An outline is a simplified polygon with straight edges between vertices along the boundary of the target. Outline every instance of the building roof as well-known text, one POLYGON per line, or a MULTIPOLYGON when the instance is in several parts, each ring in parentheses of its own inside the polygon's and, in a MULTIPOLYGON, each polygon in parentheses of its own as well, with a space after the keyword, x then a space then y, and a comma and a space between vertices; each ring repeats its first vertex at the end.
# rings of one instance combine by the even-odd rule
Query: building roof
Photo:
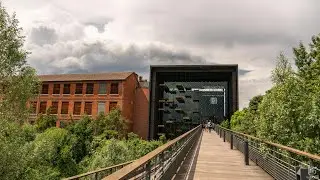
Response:
POLYGON ((44 82, 47 81, 81 81, 100 80, 124 80, 128 78, 131 74, 134 74, 134 72, 107 72, 109 73, 104 73, 86 74, 65 74, 47 75, 39 75, 40 80, 44 82))

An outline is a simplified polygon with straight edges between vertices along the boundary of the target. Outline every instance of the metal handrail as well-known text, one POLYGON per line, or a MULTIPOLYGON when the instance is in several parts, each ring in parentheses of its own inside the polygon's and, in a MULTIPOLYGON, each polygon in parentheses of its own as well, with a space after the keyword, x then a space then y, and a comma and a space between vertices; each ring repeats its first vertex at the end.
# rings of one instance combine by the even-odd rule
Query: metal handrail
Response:
POLYGON ((277 180, 320 180, 320 156, 312 154, 289 147, 279 144, 263 140, 253 136, 238 132, 216 125, 215 130, 220 136, 224 142, 229 142, 231 149, 235 148, 244 154, 244 164, 249 165, 250 160, 259 166, 277 180))
POLYGON ((173 163, 177 158, 180 162, 184 159, 179 157, 181 156, 185 157, 187 151, 192 147, 192 143, 196 142, 198 136, 200 138, 201 129, 200 125, 165 144, 159 147, 153 151, 135 161, 110 175, 104 178, 104 180, 110 180, 127 179, 132 178, 138 176, 143 176, 150 177, 151 172, 159 172, 159 174, 155 174, 152 179, 156 179, 164 176, 164 172, 168 170, 177 170, 174 168, 170 168, 170 164, 179 164, 177 163, 173 163))
POLYGON ((86 178, 90 176, 94 176, 95 178, 93 179, 98 179, 97 176, 98 174, 103 172, 107 172, 107 174, 102 175, 105 176, 114 172, 113 170, 116 170, 125 166, 135 161, 129 161, 124 163, 123 163, 112 166, 111 166, 104 168, 92 171, 85 173, 70 177, 62 179, 65 180, 78 180, 82 178, 86 178))
POLYGON ((306 152, 296 149, 286 146, 276 143, 274 143, 264 140, 261 139, 247 134, 234 131, 220 126, 218 127, 220 128, 233 133, 236 134, 247 137, 248 138, 256 140, 261 142, 278 148, 283 150, 288 151, 292 153, 307 157, 307 158, 312 159, 316 161, 320 161, 320 156, 306 152))

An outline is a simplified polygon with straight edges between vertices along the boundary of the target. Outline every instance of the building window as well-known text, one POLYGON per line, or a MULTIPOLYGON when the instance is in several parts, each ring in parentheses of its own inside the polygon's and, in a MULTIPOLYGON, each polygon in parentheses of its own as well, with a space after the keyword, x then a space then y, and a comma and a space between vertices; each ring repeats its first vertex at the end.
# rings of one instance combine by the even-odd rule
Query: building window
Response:
POLYGON ((98 105, 98 114, 101 113, 105 113, 105 103, 103 102, 99 102, 98 105))
POLYGON ((110 102, 109 105, 109 111, 111 111, 117 108, 117 102, 110 102))
POLYGON ((74 102, 74 107, 73 114, 76 115, 80 115, 81 111, 81 102, 74 102))
POLYGON ((45 114, 46 113, 46 109, 47 103, 45 100, 44 102, 40 102, 40 106, 39 113, 45 114))
POLYGON ((32 114, 36 114, 37 106, 37 102, 31 102, 30 105, 30 109, 32 114))
POLYGON ((94 86, 94 84, 92 83, 87 83, 86 92, 86 94, 93 94, 94 86))
POLYGON ((44 84, 42 85, 41 94, 48 94, 49 90, 49 84, 44 84))
POLYGON ((70 84, 64 84, 63 87, 63 94, 70 94, 70 84))
POLYGON ((91 115, 92 113, 92 102, 85 102, 84 113, 88 115, 91 115))
POLYGON ((51 109, 50 113, 51 111, 51 114, 58 114, 58 102, 52 102, 51 109))
POLYGON ((83 88, 83 84, 81 83, 77 83, 76 86, 75 94, 84 94, 82 92, 83 88))
POLYGON ((100 83, 99 86, 99 92, 97 93, 102 94, 107 94, 107 84, 105 83, 100 83))
POLYGON ((118 90, 119 84, 120 83, 111 83, 111 87, 110 94, 118 94, 119 92, 118 93, 119 88, 118 90))
POLYGON ((53 90, 53 94, 60 94, 60 84, 54 84, 53 90))
POLYGON ((62 102, 61 113, 62 114, 68 114, 69 102, 62 102))

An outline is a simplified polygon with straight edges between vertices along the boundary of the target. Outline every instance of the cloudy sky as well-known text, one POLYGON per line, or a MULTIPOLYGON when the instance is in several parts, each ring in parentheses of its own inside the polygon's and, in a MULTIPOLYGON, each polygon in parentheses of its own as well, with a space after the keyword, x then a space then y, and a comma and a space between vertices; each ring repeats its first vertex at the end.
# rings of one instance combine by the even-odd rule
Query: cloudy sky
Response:
POLYGON ((240 88, 240 106, 244 107, 252 96, 263 93, 271 86, 270 79, 270 71, 274 68, 276 56, 282 51, 290 58, 292 47, 297 45, 301 41, 308 43, 312 35, 320 33, 320 18, 319 14, 320 0, 270 0, 266 1, 250 0, 194 0, 190 1, 180 0, 93 0, 87 1, 68 0, 1 0, 11 14, 15 11, 26 36, 26 48, 33 53, 28 58, 29 63, 36 68, 39 74, 117 71, 134 71, 147 78, 150 64, 238 64, 241 70, 239 82, 240 88))

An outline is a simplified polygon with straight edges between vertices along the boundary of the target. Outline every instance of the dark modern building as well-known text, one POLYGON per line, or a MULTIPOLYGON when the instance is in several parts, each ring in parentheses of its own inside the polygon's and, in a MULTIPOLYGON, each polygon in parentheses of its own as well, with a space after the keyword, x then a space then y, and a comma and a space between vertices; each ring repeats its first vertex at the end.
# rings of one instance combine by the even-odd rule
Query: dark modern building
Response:
POLYGON ((225 119, 229 119, 234 112, 238 109, 238 65, 176 65, 174 66, 151 66, 150 73, 150 94, 149 117, 149 139, 155 139, 164 133, 167 137, 172 138, 200 124, 201 122, 210 120, 219 123, 225 119))

